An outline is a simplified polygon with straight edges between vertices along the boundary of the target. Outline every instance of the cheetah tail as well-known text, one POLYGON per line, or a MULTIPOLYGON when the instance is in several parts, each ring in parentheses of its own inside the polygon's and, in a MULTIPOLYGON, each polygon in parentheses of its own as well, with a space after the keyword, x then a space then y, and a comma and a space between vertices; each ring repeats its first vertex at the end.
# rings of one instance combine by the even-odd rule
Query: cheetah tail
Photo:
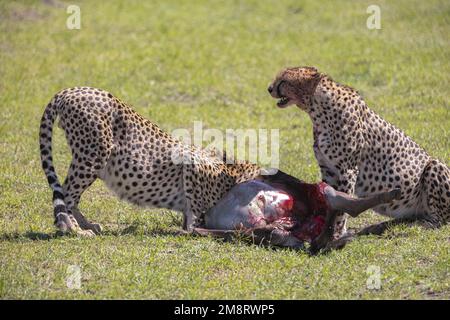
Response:
POLYGON ((47 106, 41 119, 39 139, 40 143, 40 149, 41 163, 50 187, 53 191, 53 200, 55 223, 56 225, 58 216, 63 213, 67 213, 67 209, 64 200, 63 190, 59 182, 53 165, 52 152, 52 133, 53 125, 58 115, 58 111, 57 110, 60 97, 56 95, 47 106))

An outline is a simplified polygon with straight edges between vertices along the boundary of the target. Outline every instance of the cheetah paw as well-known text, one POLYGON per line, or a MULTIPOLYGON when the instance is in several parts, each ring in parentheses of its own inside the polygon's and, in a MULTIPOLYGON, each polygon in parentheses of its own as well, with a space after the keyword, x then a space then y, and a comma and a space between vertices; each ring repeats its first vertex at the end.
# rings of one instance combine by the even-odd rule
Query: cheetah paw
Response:
POLYGON ((57 217, 56 227, 64 234, 69 233, 75 234, 82 237, 91 237, 95 236, 95 233, 91 230, 82 230, 77 221, 73 215, 70 215, 66 213, 60 213, 57 217))
POLYGON ((95 231, 89 230, 77 230, 76 232, 77 236, 84 237, 95 237, 96 233, 93 232, 95 231))

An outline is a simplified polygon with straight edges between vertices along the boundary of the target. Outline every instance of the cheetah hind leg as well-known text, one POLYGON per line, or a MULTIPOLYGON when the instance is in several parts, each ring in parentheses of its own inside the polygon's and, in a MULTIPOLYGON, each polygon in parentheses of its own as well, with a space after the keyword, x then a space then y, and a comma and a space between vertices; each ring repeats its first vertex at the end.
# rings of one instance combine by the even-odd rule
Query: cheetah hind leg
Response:
POLYGON ((102 227, 98 224, 89 222, 78 209, 78 204, 83 193, 96 179, 96 175, 92 171, 86 164, 83 166, 72 162, 68 173, 68 177, 72 177, 75 176, 75 172, 78 172, 78 176, 77 180, 65 178, 66 179, 63 185, 63 189, 65 197, 65 202, 69 213, 61 217, 57 217, 57 222, 56 224, 59 229, 66 232, 72 232, 82 236, 94 236, 102 231, 102 227), (82 173, 83 178, 79 178, 82 173))
POLYGON ((436 229, 447 223, 450 219, 450 169, 444 164, 437 160, 432 160, 427 166, 422 174, 421 181, 423 196, 423 206, 425 209, 423 213, 415 216, 395 219, 369 226, 358 232, 358 235, 381 235, 388 229, 393 226, 400 224, 418 225, 426 229, 436 229))

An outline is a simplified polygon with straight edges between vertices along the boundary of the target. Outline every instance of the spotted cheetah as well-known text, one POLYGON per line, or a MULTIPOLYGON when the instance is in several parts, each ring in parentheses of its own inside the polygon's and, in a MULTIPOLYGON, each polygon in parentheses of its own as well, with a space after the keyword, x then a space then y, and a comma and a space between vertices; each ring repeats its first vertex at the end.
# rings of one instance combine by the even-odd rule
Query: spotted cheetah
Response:
POLYGON ((183 229, 188 230, 201 223, 203 214, 221 199, 224 194, 236 184, 260 176, 260 167, 247 162, 228 164, 222 159, 208 151, 184 144, 162 130, 158 126, 141 116, 126 104, 106 91, 88 87, 76 87, 63 90, 56 94, 47 106, 42 117, 40 128, 40 145, 41 163, 53 193, 55 224, 61 231, 90 236, 100 232, 101 225, 89 222, 79 211, 78 206, 82 193, 98 178, 104 181, 109 188, 121 198, 139 206, 167 208, 183 212, 183 229), (59 115, 59 126, 63 129, 72 154, 72 158, 67 177, 61 187, 53 165, 51 140, 53 123, 59 115))
MULTIPOLYGON (((313 123, 314 153, 320 167, 323 180, 340 191, 364 196, 370 193, 384 191, 394 188, 402 189, 401 197, 393 202, 376 206, 373 211, 395 219, 376 225, 363 229, 362 234, 372 233, 381 234, 388 226, 403 222, 418 222, 423 225, 435 228, 447 223, 450 218, 450 171, 447 165, 431 157, 409 137, 393 125, 384 120, 369 108, 359 93, 348 86, 339 84, 325 74, 312 67, 297 67, 286 69, 280 72, 267 89, 273 98, 279 99, 277 104, 280 109, 294 104, 308 114, 313 123)), ((346 232, 346 214, 341 214, 336 217, 334 238, 338 238, 346 232)))
MULTIPOLYGON (((225 234, 220 230, 207 230, 203 228, 208 214, 213 215, 217 221, 229 223, 236 219, 232 212, 235 208, 211 211, 235 185, 242 185, 237 190, 244 190, 247 185, 243 182, 258 180, 265 185, 291 194, 295 200, 294 208, 301 214, 307 214, 309 206, 304 203, 321 203, 324 198, 329 212, 347 211, 354 215, 377 204, 386 203, 398 197, 399 190, 378 193, 362 199, 356 199, 323 184, 317 185, 305 183, 279 170, 272 174, 263 174, 264 170, 254 164, 232 160, 224 156, 219 158, 216 151, 206 150, 182 143, 136 112, 129 106, 107 92, 96 88, 77 87, 64 90, 56 94, 47 106, 42 117, 40 129, 40 143, 41 163, 53 193, 55 224, 59 230, 89 237, 101 231, 101 225, 89 222, 79 211, 78 206, 82 193, 98 178, 104 181, 119 197, 139 206, 167 208, 183 212, 183 229, 205 235, 225 234), (64 131, 73 156, 64 184, 60 185, 53 165, 52 152, 52 136, 53 124, 58 117, 60 126, 64 131), (308 195, 317 188, 325 193, 312 198, 308 195)), ((249 229, 257 242, 269 242, 275 245, 297 248, 302 248, 303 244, 291 231, 280 229, 274 224, 249 229)), ((327 215, 322 238, 326 243, 330 238, 329 230, 334 220, 327 215)))

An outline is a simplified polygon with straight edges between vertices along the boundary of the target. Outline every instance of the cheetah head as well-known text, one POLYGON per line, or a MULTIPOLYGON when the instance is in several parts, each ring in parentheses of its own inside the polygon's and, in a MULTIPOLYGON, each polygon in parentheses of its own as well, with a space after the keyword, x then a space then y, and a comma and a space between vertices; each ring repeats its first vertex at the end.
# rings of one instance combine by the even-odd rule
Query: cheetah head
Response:
POLYGON ((269 85, 268 90, 272 97, 278 99, 277 106, 281 108, 284 108, 290 105, 295 104, 302 109, 306 110, 315 91, 317 86, 324 75, 315 68, 313 67, 295 67, 293 68, 288 68, 282 71, 278 74, 273 82, 269 85))

